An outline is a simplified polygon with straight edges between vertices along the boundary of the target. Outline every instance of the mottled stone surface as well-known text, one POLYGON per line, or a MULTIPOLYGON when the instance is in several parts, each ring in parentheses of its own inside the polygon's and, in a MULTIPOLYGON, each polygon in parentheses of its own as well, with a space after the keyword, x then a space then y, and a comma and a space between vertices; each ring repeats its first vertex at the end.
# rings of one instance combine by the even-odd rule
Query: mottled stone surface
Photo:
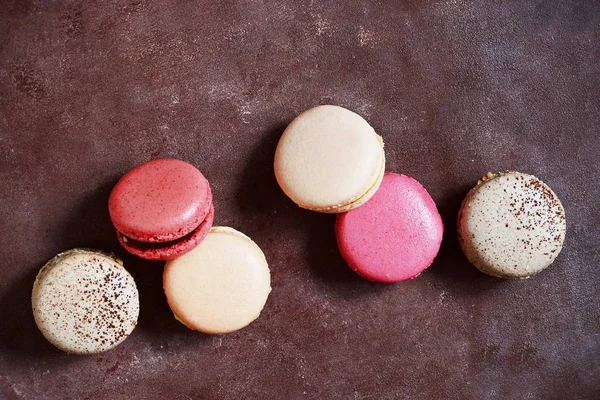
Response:
POLYGON ((596 1, 354 1, 325 2, 292 0, 234 1, 58 1, 4 0, 0 8, 0 322, 0 399, 36 399, 405 399, 600 399, 600 254, 600 187, 600 4, 596 1), (364 281, 347 268, 335 245, 332 216, 300 210, 277 188, 272 169, 274 150, 283 128, 299 112, 324 102, 344 106, 363 115, 386 142, 387 169, 415 177, 429 190, 439 207, 447 228, 441 251, 433 266, 412 282, 385 286, 364 281), (273 290, 261 318, 244 330, 220 338, 194 333, 173 319, 161 289, 162 265, 133 258, 120 248, 106 208, 110 189, 124 172, 143 161, 166 156, 183 159, 199 167, 210 181, 214 192, 215 224, 232 226, 251 236, 263 249, 271 266, 273 290), (545 181, 560 197, 567 214, 567 234, 564 249, 552 267, 527 281, 505 281, 485 276, 467 263, 456 242, 455 221, 461 199, 483 173, 508 169, 534 174, 545 181), (36 328, 30 307, 31 288, 38 269, 57 253, 75 247, 90 247, 117 252, 136 279, 140 293, 140 322, 131 336, 115 350, 96 356, 71 356, 53 348, 36 328))

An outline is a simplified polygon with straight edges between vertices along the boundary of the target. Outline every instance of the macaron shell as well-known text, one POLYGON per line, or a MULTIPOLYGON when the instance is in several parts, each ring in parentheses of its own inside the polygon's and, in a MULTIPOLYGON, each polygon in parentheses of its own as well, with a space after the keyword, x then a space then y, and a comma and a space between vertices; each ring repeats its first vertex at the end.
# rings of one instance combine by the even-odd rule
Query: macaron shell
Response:
POLYGON ((157 243, 153 247, 144 246, 140 243, 129 241, 124 235, 117 231, 117 235, 120 243, 127 251, 141 258, 149 260, 161 261, 170 260, 180 256, 194 249, 208 234, 212 226, 214 218, 214 208, 211 204, 205 219, 194 231, 190 232, 187 236, 171 242, 157 243))
POLYGON ((336 236, 340 252, 350 267, 360 275, 372 281, 388 283, 402 281, 416 277, 432 263, 439 250, 443 233, 443 224, 435 203, 422 185, 412 178, 401 174, 386 173, 378 190, 372 198, 362 206, 346 213, 339 214, 336 221, 336 236))
POLYGON ((135 167, 123 176, 112 190, 109 200, 109 210, 111 219, 116 229, 122 234, 132 239, 144 242, 164 242, 181 238, 196 229, 208 214, 212 203, 212 194, 208 181, 196 167, 184 161, 172 159, 157 159, 135 167))
POLYGON ((460 245, 469 261, 484 273, 501 278, 527 278, 547 268, 555 259, 561 251, 566 231, 566 222, 564 209, 555 193, 546 185, 534 176, 517 172, 500 173, 475 187, 466 197, 459 213, 458 224, 458 232, 460 245))
POLYGON ((277 180, 282 189, 295 203, 304 208, 324 212, 337 212, 332 210, 349 204, 365 195, 377 180, 380 174, 382 158, 382 141, 366 120, 351 111, 338 106, 327 105, 315 107, 301 114, 292 121, 283 133, 276 151, 274 167, 277 180))
POLYGON ((270 272, 263 252, 250 238, 231 228, 223 227, 213 227, 208 235, 199 246, 188 253, 166 263, 163 278, 164 289, 169 304, 177 319, 191 329, 211 334, 222 334, 232 332, 245 327, 258 317, 265 304, 270 291, 270 272))
POLYGON ((92 354, 108 350, 118 345, 131 333, 136 325, 139 312, 139 303, 138 292, 133 278, 123 267, 120 260, 101 252, 87 249, 74 249, 58 255, 47 263, 40 271, 35 281, 32 293, 32 307, 36 324, 42 333, 53 345, 66 352, 78 354, 92 354))

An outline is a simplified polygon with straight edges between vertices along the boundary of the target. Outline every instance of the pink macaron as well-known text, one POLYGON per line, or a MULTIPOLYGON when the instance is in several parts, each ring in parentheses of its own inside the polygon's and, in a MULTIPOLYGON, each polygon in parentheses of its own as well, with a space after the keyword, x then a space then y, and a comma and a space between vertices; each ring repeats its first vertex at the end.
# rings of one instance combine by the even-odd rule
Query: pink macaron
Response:
POLYGON ((139 165, 125 174, 114 187, 109 198, 109 213, 121 244, 130 253, 149 260, 169 260, 188 252, 194 248, 206 237, 213 223, 214 212, 209 182, 197 168, 186 162, 174 159, 158 159, 139 165))
POLYGON ((443 234, 443 223, 434 201, 424 187, 415 179, 401 174, 385 173, 381 186, 374 196, 362 206, 345 213, 339 214, 336 221, 336 235, 338 246, 343 257, 351 268, 358 274, 371 281, 387 283, 397 282, 415 278, 431 265, 439 250, 443 234))

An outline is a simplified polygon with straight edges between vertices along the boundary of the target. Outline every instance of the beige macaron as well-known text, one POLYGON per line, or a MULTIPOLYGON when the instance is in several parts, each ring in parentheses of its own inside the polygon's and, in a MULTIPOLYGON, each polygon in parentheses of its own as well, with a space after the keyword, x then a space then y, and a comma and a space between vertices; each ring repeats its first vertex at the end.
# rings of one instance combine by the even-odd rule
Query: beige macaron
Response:
POLYGON ((248 237, 235 229, 226 227, 213 227, 205 239, 193 250, 166 263, 163 278, 163 284, 168 303, 176 318, 190 329, 210 334, 224 334, 238 330, 248 325, 258 317, 264 306, 271 290, 270 283, 270 273, 266 259, 260 248, 248 237))
POLYGON ((458 232, 460 245, 468 260, 484 273, 501 278, 527 278, 547 268, 555 259, 561 251, 566 231, 566 222, 564 208, 555 193, 545 184, 534 176, 512 171, 495 174, 489 173, 481 179, 476 187, 471 190, 463 202, 458 219, 458 232))
POLYGON ((382 138, 376 134, 373 128, 359 115, 342 107, 330 105, 323 105, 308 110, 297 116, 284 131, 276 150, 274 168, 277 181, 288 197, 302 208, 325 213, 341 213, 360 206, 372 197, 380 185, 385 169, 385 157, 382 138))
POLYGON ((139 302, 138 291, 132 276, 124 268, 121 261, 111 255, 91 249, 74 249, 59 254, 42 267, 35 281, 32 294, 32 307, 36 324, 48 341, 65 352, 79 354, 90 354, 102 352, 111 349, 126 339, 136 325, 139 312, 139 302))

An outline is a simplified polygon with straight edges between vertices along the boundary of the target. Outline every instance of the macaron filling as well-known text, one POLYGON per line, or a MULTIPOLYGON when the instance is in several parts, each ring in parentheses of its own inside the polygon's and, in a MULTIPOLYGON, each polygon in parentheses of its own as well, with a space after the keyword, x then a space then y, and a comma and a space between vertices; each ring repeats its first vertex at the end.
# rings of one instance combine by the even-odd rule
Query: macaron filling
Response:
POLYGON ((184 242, 188 240, 197 233, 201 227, 200 225, 191 232, 177 239, 164 242, 147 242, 136 240, 119 233, 122 241, 127 243, 131 246, 137 247, 141 249, 159 249, 165 247, 169 247, 184 242))

